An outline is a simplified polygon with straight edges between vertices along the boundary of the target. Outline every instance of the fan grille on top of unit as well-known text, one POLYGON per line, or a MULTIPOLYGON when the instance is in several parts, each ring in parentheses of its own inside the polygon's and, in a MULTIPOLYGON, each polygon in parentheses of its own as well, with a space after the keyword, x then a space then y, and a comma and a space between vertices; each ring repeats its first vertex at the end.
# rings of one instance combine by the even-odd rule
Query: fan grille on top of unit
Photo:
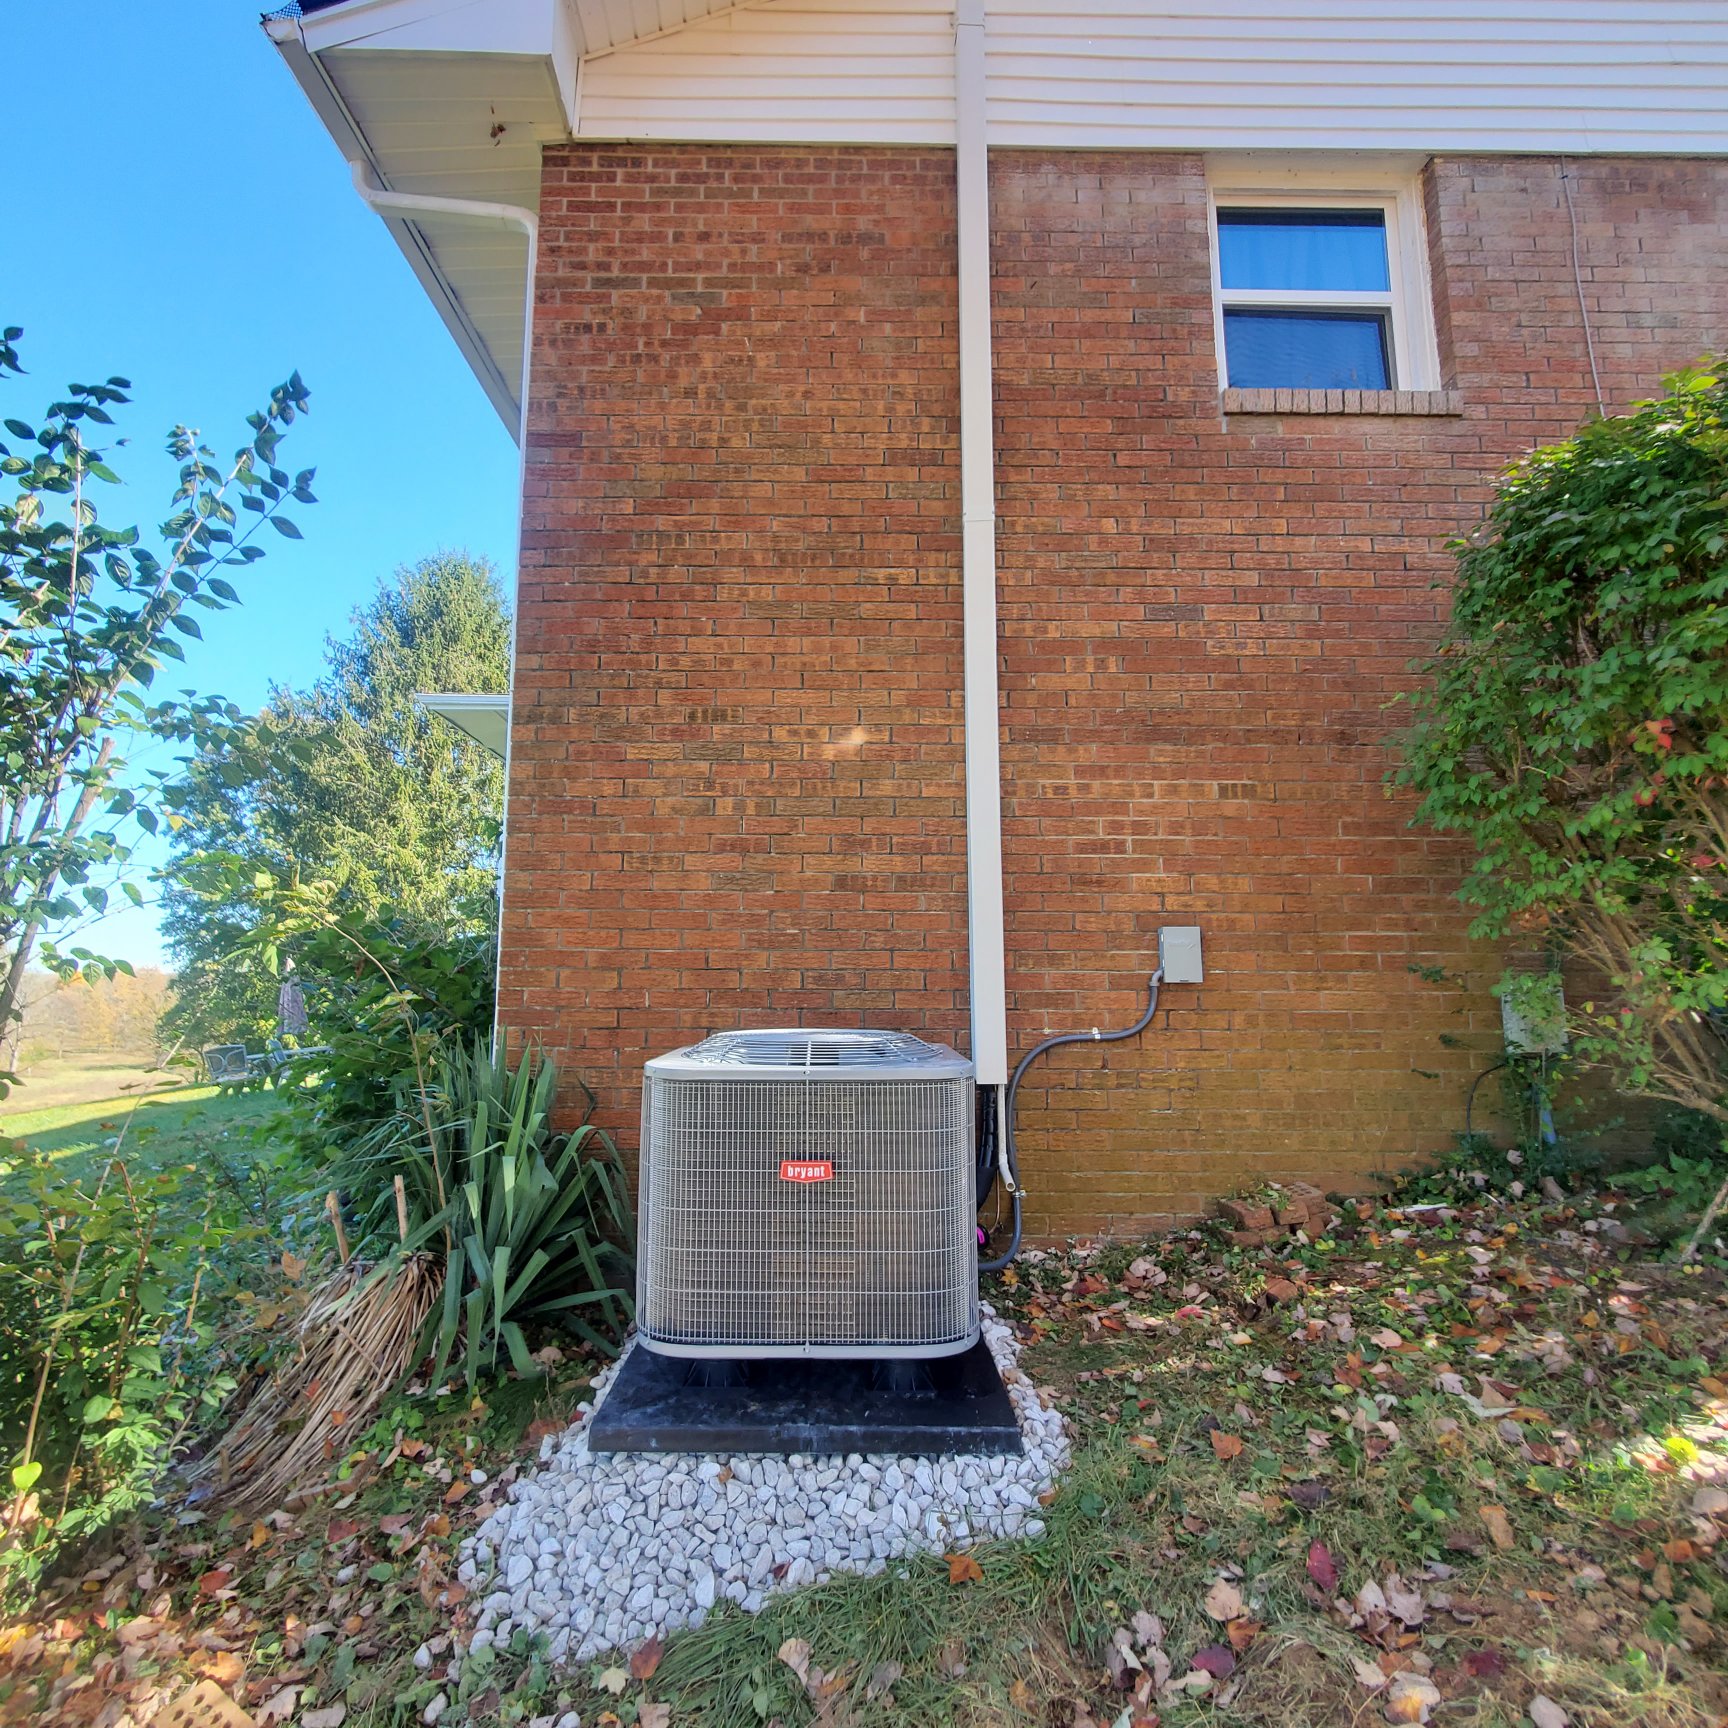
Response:
POLYGON ((687 1061, 713 1067, 867 1068, 894 1066, 911 1066, 943 1059, 944 1052, 911 1034, 838 1029, 794 1030, 750 1030, 715 1034, 684 1053, 687 1061))

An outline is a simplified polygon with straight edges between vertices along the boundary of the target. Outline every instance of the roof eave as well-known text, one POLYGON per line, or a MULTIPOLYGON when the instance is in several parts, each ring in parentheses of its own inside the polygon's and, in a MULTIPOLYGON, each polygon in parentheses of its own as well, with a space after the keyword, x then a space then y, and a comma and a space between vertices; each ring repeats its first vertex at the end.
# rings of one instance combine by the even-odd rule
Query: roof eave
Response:
MULTIPOLYGON (((427 238, 417 223, 402 217, 381 217, 512 437, 519 437, 521 414, 515 393, 471 323, 458 295, 440 270, 427 238)), ((389 189, 390 181, 361 130, 317 58, 306 44, 299 18, 271 14, 262 24, 289 70, 346 161, 365 163, 378 184, 389 189)))
POLYGON ((413 698, 414 705, 423 711, 440 716, 472 740, 501 758, 506 754, 510 714, 510 698, 504 695, 453 693, 418 693, 413 698))

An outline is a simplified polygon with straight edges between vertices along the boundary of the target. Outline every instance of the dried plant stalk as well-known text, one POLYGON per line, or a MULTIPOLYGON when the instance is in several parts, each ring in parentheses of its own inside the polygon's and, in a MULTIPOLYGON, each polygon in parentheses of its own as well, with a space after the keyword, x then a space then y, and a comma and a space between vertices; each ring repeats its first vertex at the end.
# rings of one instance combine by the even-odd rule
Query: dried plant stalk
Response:
POLYGON ((420 1351, 425 1325, 442 1289, 442 1268, 432 1256, 414 1253, 380 1270, 351 1259, 314 1292, 299 1326, 299 1348, 244 1401, 231 1428, 198 1467, 195 1476, 212 1482, 215 1498, 234 1506, 260 1508, 279 1504, 289 1493, 323 1476, 343 1450, 344 1436, 363 1430, 382 1397, 410 1371, 420 1351))

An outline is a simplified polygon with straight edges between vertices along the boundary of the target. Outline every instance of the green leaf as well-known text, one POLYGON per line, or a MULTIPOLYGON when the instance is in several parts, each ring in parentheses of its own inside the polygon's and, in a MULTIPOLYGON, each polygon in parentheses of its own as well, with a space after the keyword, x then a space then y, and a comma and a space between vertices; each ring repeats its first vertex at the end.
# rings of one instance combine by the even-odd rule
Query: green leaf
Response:
POLYGON ((301 531, 290 519, 280 515, 274 515, 269 519, 278 532, 288 538, 298 540, 303 538, 301 531))
POLYGON ((27 1494, 41 1477, 44 1465, 38 1460, 32 1460, 12 1467, 11 1480, 15 1492, 20 1495, 27 1494))

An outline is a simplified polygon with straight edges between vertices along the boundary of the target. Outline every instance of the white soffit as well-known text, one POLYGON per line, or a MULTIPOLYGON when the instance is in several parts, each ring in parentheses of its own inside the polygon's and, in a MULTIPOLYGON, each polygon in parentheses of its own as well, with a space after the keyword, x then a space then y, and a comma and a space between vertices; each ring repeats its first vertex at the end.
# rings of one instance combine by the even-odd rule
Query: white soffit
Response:
MULTIPOLYGON (((564 136, 562 107, 544 59, 525 56, 384 52, 345 48, 326 51, 318 60, 365 139, 375 171, 390 189, 538 208, 541 145, 564 136)), ((526 241, 522 235, 487 224, 427 214, 400 225, 418 231, 455 303, 445 315, 458 314, 489 362, 480 378, 508 424, 517 425, 525 310, 526 241)))
POLYGON ((505 695, 442 693, 424 693, 414 696, 415 705, 424 711, 441 717, 467 736, 501 758, 505 756, 509 723, 509 698, 505 695))
MULTIPOLYGON (((392 191, 505 203, 538 210, 540 147, 570 137, 581 61, 731 8, 735 0, 347 0, 339 5, 290 7, 265 19, 265 27, 346 159, 366 162, 377 181, 392 191)), ((519 430, 524 324, 526 240, 501 228, 427 214, 386 218, 388 226, 512 435, 519 430)))

